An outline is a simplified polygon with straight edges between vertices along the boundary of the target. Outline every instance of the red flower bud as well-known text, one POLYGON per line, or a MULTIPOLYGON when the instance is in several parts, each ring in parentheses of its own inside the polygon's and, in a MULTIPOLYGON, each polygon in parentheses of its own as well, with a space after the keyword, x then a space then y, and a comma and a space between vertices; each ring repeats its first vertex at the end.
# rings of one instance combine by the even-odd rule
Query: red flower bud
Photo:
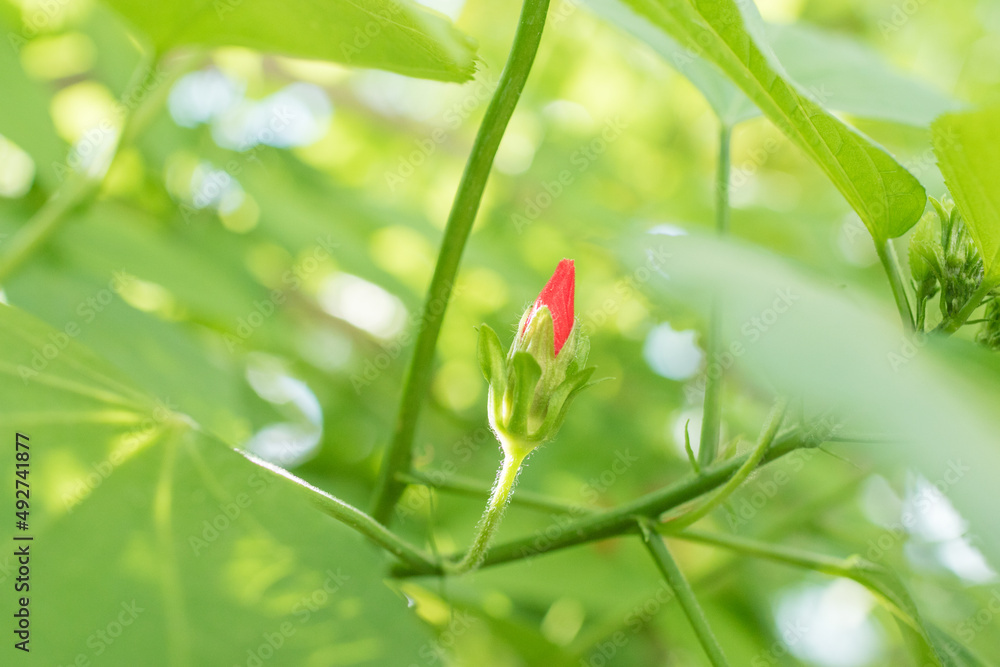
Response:
POLYGON ((537 298, 532 309, 532 316, 526 319, 521 331, 523 333, 537 310, 544 306, 548 308, 552 316, 554 336, 554 351, 557 356, 567 340, 572 330, 574 323, 575 268, 573 260, 563 258, 558 265, 554 273, 537 298))

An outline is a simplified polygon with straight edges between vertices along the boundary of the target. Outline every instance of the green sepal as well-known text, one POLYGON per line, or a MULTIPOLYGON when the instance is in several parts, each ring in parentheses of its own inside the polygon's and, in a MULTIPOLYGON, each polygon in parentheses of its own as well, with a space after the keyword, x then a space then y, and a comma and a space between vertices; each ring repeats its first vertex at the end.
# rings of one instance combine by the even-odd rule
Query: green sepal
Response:
POLYGON ((484 323, 478 328, 479 338, 478 336, 477 356, 483 375, 489 384, 501 393, 506 389, 506 358, 499 337, 493 329, 484 323))
POLYGON ((511 397, 510 401, 511 411, 506 430, 513 435, 523 437, 527 436, 527 428, 528 418, 537 385, 542 373, 540 365, 532 355, 526 352, 515 352, 512 359, 511 370, 512 385, 507 389, 511 397))
POLYGON ((565 419, 568 407, 573 397, 588 385, 588 381, 596 369, 592 366, 569 377, 552 392, 549 399, 544 420, 535 433, 531 435, 531 440, 544 441, 550 439, 557 433, 565 419))

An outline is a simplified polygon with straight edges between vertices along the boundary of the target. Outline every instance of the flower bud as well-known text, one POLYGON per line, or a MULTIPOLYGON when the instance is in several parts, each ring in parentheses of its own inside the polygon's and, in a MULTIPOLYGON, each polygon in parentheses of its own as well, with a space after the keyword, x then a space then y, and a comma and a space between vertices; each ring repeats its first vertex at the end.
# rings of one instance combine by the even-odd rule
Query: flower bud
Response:
POLYGON ((510 454, 523 456, 542 443, 554 438, 565 418, 568 405, 578 392, 587 387, 594 368, 586 368, 589 344, 574 316, 575 272, 572 260, 563 260, 532 306, 528 308, 520 320, 515 339, 505 356, 495 331, 484 325, 479 329, 479 359, 484 375, 489 383, 488 411, 491 426, 505 450, 510 454))

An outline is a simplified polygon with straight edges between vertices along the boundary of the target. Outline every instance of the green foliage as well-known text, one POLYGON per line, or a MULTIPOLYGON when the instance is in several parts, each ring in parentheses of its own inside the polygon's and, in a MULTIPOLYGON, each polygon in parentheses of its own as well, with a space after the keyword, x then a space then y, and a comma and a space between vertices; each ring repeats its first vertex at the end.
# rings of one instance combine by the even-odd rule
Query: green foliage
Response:
MULTIPOLYGON (((985 665, 1000 661, 995 601, 1000 539, 993 527, 1000 389, 995 111, 953 112, 997 97, 995 65, 984 46, 1000 38, 992 22, 971 20, 966 6, 924 4, 904 17, 893 3, 760 3, 659 0, 547 4, 445 6, 453 21, 411 1, 150 3, 0 2, 0 91, 0 371, 0 426, 9 444, 17 431, 31 436, 32 664, 195 665, 702 665, 724 654, 734 664, 830 664, 835 648, 872 641, 858 665, 985 665), (557 356, 501 347, 520 332, 516 318, 563 257, 578 262, 577 331, 557 356), (520 423, 560 434, 499 475, 493 510, 482 518, 499 457, 489 418, 503 413, 505 399, 520 423), (788 617, 810 623, 852 618, 833 647, 817 632, 789 638, 788 617), (266 133, 266 112, 291 103, 301 115, 290 126, 266 133), (698 448, 710 384, 718 449, 698 448), (891 243, 919 220, 908 239, 900 268, 891 243), (833 617, 804 612, 803 599, 822 599, 833 617), (467 552, 481 568, 468 577, 454 570, 467 552), (783 417, 766 413, 778 395, 791 399, 783 417), (924 190, 945 195, 924 213, 924 190), (590 391, 592 367, 609 377, 590 391)), ((0 460, 7 509, 14 490, 13 458, 0 460)), ((0 582, 9 591, 14 561, 0 553, 0 582)))
POLYGON ((410 0, 337 0, 321 3, 298 0, 278 2, 271 0, 217 0, 213 2, 184 1, 168 3, 151 3, 140 0, 111 0, 110 4, 149 38, 156 49, 162 50, 181 45, 240 46, 302 58, 327 60, 359 67, 376 67, 412 76, 445 81, 467 81, 474 74, 474 42, 451 25, 448 20, 424 9, 410 0))
POLYGON ((922 212, 926 199, 924 187, 885 151, 826 111, 821 104, 797 89, 794 83, 784 78, 769 49, 759 43, 760 29, 753 30, 734 1, 700 2, 696 0, 627 0, 629 5, 676 40, 686 51, 686 58, 704 57, 720 69, 793 141, 808 154, 827 175, 858 214, 877 243, 902 235, 913 226, 922 212))
POLYGON ((352 531, 313 510, 290 481, 252 463, 204 433, 184 415, 134 389, 128 381, 62 333, 6 305, 0 308, 0 343, 4 350, 4 381, 0 386, 0 426, 6 433, 30 432, 33 543, 35 583, 32 605, 36 625, 31 654, 38 664, 67 664, 101 655, 117 664, 242 664, 277 652, 294 665, 348 658, 352 664, 381 665, 406 661, 429 639, 402 599, 381 585, 382 559, 352 531), (31 367, 40 350, 53 357, 41 371, 31 367), (377 639, 385 623, 393 628, 393 642, 377 639))
POLYGON ((956 114, 947 114, 932 125, 934 149, 946 183, 981 254, 984 268, 984 280, 991 284, 1000 283, 1000 197, 996 187, 1000 174, 1000 161, 992 147, 992 142, 1000 127, 1000 111, 994 109, 956 114))

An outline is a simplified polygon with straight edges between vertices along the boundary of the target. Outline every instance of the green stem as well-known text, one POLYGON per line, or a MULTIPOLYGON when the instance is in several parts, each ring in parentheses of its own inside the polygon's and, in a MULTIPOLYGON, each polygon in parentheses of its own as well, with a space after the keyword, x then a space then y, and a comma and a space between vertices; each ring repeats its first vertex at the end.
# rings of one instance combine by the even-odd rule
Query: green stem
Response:
MULTIPOLYGON (((721 395, 723 383, 723 372, 718 363, 722 344, 721 337, 721 317, 722 311, 721 296, 717 294, 712 304, 706 346, 706 380, 698 459, 702 467, 712 464, 717 454, 721 427, 721 395), (713 365, 717 367, 718 374, 711 373, 713 365)), ((720 127, 715 189, 716 231, 721 237, 728 232, 730 212, 729 201, 730 159, 730 147, 731 129, 724 124, 720 127)))
MULTIPOLYGON (((562 523, 557 534, 541 543, 532 535, 495 545, 484 560, 484 567, 527 558, 593 541, 600 540, 636 531, 636 517, 656 518, 666 512, 691 501, 719 487, 732 477, 748 459, 750 455, 743 455, 714 465, 701 471, 701 475, 693 475, 610 510, 597 512, 562 523)), ((768 449, 761 463, 767 463, 799 449, 817 447, 824 439, 804 436, 777 441, 768 449)), ((397 568, 393 574, 399 577, 440 573, 440 569, 397 568)))
POLYGON ((472 228, 498 147, 526 82, 542 36, 549 0, 525 0, 509 57, 478 132, 451 209, 442 244, 423 310, 420 329, 403 391, 393 437, 382 465, 373 507, 373 516, 384 522, 388 522, 392 509, 406 487, 397 479, 396 473, 409 470, 412 458, 412 446, 419 414, 430 386, 435 348, 465 245, 472 228))
POLYGON ((849 561, 838 558, 788 547, 774 545, 750 539, 723 534, 688 529, 670 535, 680 539, 702 543, 724 548, 752 557, 766 559, 797 567, 806 568, 832 575, 853 578, 849 561))
POLYGON ((876 243, 876 248, 879 258, 888 277, 896 305, 905 328, 911 332, 915 330, 915 323, 908 299, 898 259, 891 240, 886 240, 882 244, 876 243))
MULTIPOLYGON (((491 487, 476 480, 462 476, 436 471, 422 471, 414 470, 409 473, 401 473, 396 476, 402 483, 421 485, 460 495, 478 498, 488 497, 491 492, 491 487)), ((581 505, 575 505, 562 500, 522 489, 509 501, 513 504, 539 511, 579 515, 593 513, 594 509, 581 505)))
POLYGON ((476 569, 484 560, 489 543, 500 523, 508 503, 524 457, 515 457, 505 454, 483 517, 478 526, 477 532, 469 549, 461 561, 452 566, 446 566, 447 571, 452 574, 461 574, 476 569))
POLYGON ((663 538, 658 534, 649 519, 643 519, 638 522, 642 531, 645 545, 655 561, 666 582, 676 596, 689 620, 696 635, 711 663, 716 667, 728 666, 728 662, 689 584, 668 549, 663 538))
POLYGON ((981 304, 983 300, 996 286, 996 281, 988 281, 984 279, 976 291, 972 294, 967 302, 955 316, 944 321, 937 327, 938 331, 948 335, 952 334, 965 324, 968 319, 981 304))
POLYGON ((855 556, 838 558, 794 548, 765 543, 750 539, 722 534, 688 530, 677 534, 677 538, 720 547, 748 556, 821 572, 833 576, 850 579, 865 587, 895 616, 905 641, 915 653, 917 664, 940 664, 930 632, 949 637, 935 626, 921 619, 917 608, 902 582, 888 569, 855 556))
POLYGON ((758 465, 773 442, 784 417, 788 402, 783 398, 778 400, 771 411, 759 437, 757 445, 732 477, 707 500, 697 508, 692 510, 665 524, 670 530, 680 530, 696 522, 708 514, 731 495, 746 479, 758 465))
POLYGON ((320 510, 366 537, 378 546, 392 554, 408 567, 438 569, 439 565, 435 560, 405 540, 396 535, 363 511, 310 484, 285 470, 245 453, 240 452, 249 460, 284 481, 294 483, 297 489, 304 494, 309 501, 320 510))

